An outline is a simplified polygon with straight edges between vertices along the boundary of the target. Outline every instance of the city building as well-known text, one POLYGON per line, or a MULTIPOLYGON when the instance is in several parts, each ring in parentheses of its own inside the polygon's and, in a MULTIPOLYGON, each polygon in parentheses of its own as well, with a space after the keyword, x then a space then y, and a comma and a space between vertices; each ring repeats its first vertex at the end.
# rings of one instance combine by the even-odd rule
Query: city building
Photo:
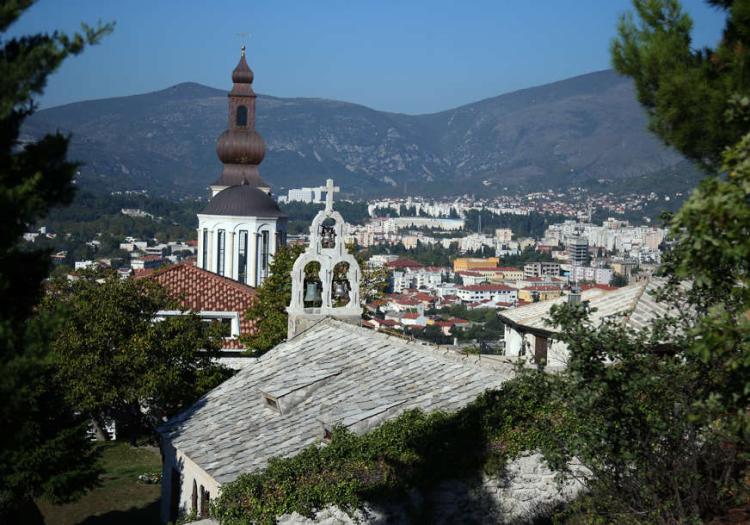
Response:
POLYGON ((572 237, 567 240, 566 249, 569 262, 575 266, 584 266, 588 264, 589 260, 589 244, 587 239, 582 237, 572 237))
POLYGON ((488 300, 492 300, 503 303, 510 304, 516 303, 518 299, 518 291, 514 288, 501 284, 478 284, 476 285, 466 285, 457 287, 456 294, 463 302, 475 302, 488 300))
POLYGON ((447 269, 430 267, 413 269, 408 267, 402 270, 397 270, 392 273, 392 287, 394 293, 400 293, 407 289, 423 289, 421 288, 433 289, 438 285, 442 283, 444 276, 447 272, 447 269))
POLYGON ((645 280, 637 284, 611 290, 595 287, 576 294, 571 294, 547 301, 538 302, 503 311, 499 315, 505 326, 505 355, 512 358, 523 356, 528 360, 554 368, 567 367, 568 351, 566 343, 554 338, 556 332, 550 322, 550 311, 553 306, 569 302, 587 301, 592 309, 590 320, 597 324, 608 318, 615 318, 634 329, 640 329, 649 325, 656 318, 670 312, 665 304, 656 301, 654 294, 660 283, 656 281, 645 280))
POLYGON ((523 276, 525 278, 551 276, 560 276, 560 264, 553 262, 534 262, 532 263, 528 263, 524 265, 523 276))
POLYGON ((500 243, 506 244, 511 242, 513 234, 511 229, 507 228, 500 228, 495 230, 495 239, 500 243))
POLYGON ((499 258, 495 257, 483 258, 456 258, 453 262, 453 268, 454 272, 472 270, 476 268, 480 268, 497 267, 499 263, 499 258))
POLYGON ((533 285, 522 288, 518 292, 518 298, 520 301, 533 302, 545 301, 559 297, 562 295, 561 287, 553 285, 533 285))
POLYGON ((289 189, 286 199, 286 202, 294 202, 313 203, 317 204, 322 202, 322 193, 321 188, 312 188, 305 187, 301 188, 289 189))
POLYGON ((572 266, 569 277, 569 281, 577 282, 586 281, 604 285, 610 284, 613 274, 613 270, 606 268, 599 268, 580 266, 572 266))
POLYGON ((236 362, 231 359, 232 352, 242 351, 246 348, 239 341, 240 335, 247 335, 252 332, 254 321, 247 320, 244 314, 250 306, 256 294, 256 289, 236 281, 199 268, 190 263, 180 263, 137 277, 149 280, 162 285, 180 306, 180 310, 164 310, 157 313, 158 318, 181 315, 186 311, 190 311, 204 320, 225 324, 227 329, 222 344, 224 355, 221 359, 223 363, 232 366, 239 363, 240 357, 236 362))

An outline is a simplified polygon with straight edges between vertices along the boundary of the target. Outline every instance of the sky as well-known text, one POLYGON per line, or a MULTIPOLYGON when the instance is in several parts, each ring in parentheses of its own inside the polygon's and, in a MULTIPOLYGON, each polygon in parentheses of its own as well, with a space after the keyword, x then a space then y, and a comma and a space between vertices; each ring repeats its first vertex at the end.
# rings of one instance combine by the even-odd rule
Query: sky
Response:
MULTIPOLYGON (((44 31, 76 31, 82 22, 115 21, 116 29, 99 44, 66 61, 51 78, 39 106, 49 107, 81 100, 136 94, 159 90, 183 82, 193 82, 228 90, 231 86, 230 75, 239 58, 240 46, 246 44, 256 92, 281 97, 320 97, 362 104, 378 110, 415 114, 434 112, 520 89, 610 68, 609 45, 615 35, 618 16, 631 8, 629 0, 309 0, 238 1, 228 0, 39 0, 2 38, 44 31)), ((720 37, 725 15, 700 0, 681 0, 694 22, 693 46, 713 46, 720 37)))

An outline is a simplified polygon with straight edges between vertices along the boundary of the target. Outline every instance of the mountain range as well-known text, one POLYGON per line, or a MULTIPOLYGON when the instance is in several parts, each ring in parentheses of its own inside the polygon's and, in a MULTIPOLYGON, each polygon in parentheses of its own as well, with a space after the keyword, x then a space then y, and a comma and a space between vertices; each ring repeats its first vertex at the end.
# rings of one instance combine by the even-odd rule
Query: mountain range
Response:
MULTIPOLYGON (((273 185, 275 193, 284 193, 288 188, 323 184, 330 177, 350 196, 496 194, 508 191, 587 186, 627 188, 630 179, 640 187, 659 189, 661 184, 687 188, 694 184, 698 172, 679 154, 663 145, 647 129, 647 117, 636 99, 632 81, 607 70, 502 95, 433 114, 411 115, 377 111, 361 105, 325 99, 258 96, 257 128, 267 143, 266 155, 260 174, 273 185)), ((80 102, 39 111, 28 119, 21 138, 30 141, 54 129, 73 134, 69 157, 83 162, 77 184, 93 191, 147 190, 155 195, 181 197, 206 195, 206 187, 218 177, 221 167, 215 153, 215 142, 227 123, 227 92, 195 83, 183 83, 163 90, 146 94, 80 102)))

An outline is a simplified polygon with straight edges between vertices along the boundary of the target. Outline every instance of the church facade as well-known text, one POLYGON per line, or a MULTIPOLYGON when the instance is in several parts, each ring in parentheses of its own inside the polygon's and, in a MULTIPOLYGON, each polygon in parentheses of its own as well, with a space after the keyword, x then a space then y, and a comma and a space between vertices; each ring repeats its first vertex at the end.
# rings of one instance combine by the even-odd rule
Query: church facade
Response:
POLYGON ((217 142, 217 154, 223 165, 221 176, 211 185, 211 197, 207 206, 198 215, 198 267, 253 287, 258 287, 269 274, 270 262, 279 246, 285 245, 287 220, 270 194, 270 185, 261 178, 259 168, 265 154, 265 143, 255 128, 257 97, 252 88, 254 74, 248 65, 243 47, 240 61, 232 73, 233 86, 228 96, 228 127, 220 136, 217 142))

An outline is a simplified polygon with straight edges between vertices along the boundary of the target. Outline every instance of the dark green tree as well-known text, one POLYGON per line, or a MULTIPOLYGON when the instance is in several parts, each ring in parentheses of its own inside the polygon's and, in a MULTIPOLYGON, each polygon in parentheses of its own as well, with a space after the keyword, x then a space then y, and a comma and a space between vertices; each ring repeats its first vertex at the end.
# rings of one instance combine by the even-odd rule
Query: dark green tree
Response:
POLYGON ((745 115, 747 38, 750 27, 750 5, 746 2, 711 2, 727 10, 728 16, 724 37, 716 50, 690 50, 691 21, 675 0, 633 0, 638 20, 630 15, 623 18, 612 51, 616 68, 635 79, 640 99, 651 115, 651 127, 663 140, 718 175, 708 175, 669 222, 671 247, 665 254, 661 271, 666 282, 657 295, 672 310, 639 332, 627 329, 619 319, 593 324, 586 304, 553 307, 552 318, 570 351, 568 370, 563 376, 563 403, 581 425, 564 447, 590 469, 589 492, 579 503, 588 521, 615 523, 700 523, 747 499, 743 473, 748 465, 750 386, 750 261, 750 135, 745 115))
POLYGON ((260 355, 286 339, 288 318, 286 308, 291 300, 291 273, 293 265, 299 255, 304 251, 304 247, 299 245, 281 247, 276 253, 270 265, 270 275, 257 290, 257 295, 253 303, 245 314, 246 318, 255 321, 254 332, 250 335, 242 337, 242 341, 253 355, 260 355))
POLYGON ((612 45, 613 63, 617 71, 634 79, 639 100, 649 113, 650 127, 662 140, 713 173, 719 170, 724 149, 734 145, 750 130, 750 121, 747 117, 750 105, 750 6, 743 0, 710 0, 708 3, 727 12, 727 21, 722 39, 715 48, 694 49, 691 45, 692 19, 682 10, 678 0, 633 0, 636 17, 629 13, 620 18, 619 35, 612 45), (727 113, 740 112, 745 117, 727 121, 727 113))
POLYGON ((44 495, 55 501, 70 500, 92 485, 97 477, 96 459, 85 437, 85 424, 66 402, 48 354, 46 330, 55 323, 53 319, 29 319, 42 294, 42 283, 50 269, 49 253, 45 251, 22 251, 18 243, 25 229, 47 214, 51 207, 69 202, 73 194, 72 182, 77 165, 66 160, 68 138, 60 134, 48 135, 31 144, 21 145, 18 139, 22 123, 35 109, 34 99, 44 88, 48 77, 68 56, 80 53, 87 44, 93 44, 113 28, 110 24, 92 28, 84 25, 80 34, 38 34, 5 39, 5 32, 33 2, 27 0, 11 0, 0 3, 0 151, 0 265, 0 375, 0 422, 5 430, 0 437, 0 523, 27 522, 33 498, 44 495))
POLYGON ((160 285, 147 280, 121 279, 111 273, 102 279, 101 272, 92 272, 74 281, 63 279, 55 281, 43 304, 43 311, 59 319, 52 341, 61 381, 66 387, 66 395, 76 409, 98 423, 111 419, 117 422, 118 433, 128 435, 133 440, 144 432, 152 431, 156 425, 194 401, 230 375, 225 368, 212 362, 220 347, 220 326, 207 324, 194 314, 170 317, 154 322, 159 310, 173 310, 178 308, 160 285))

